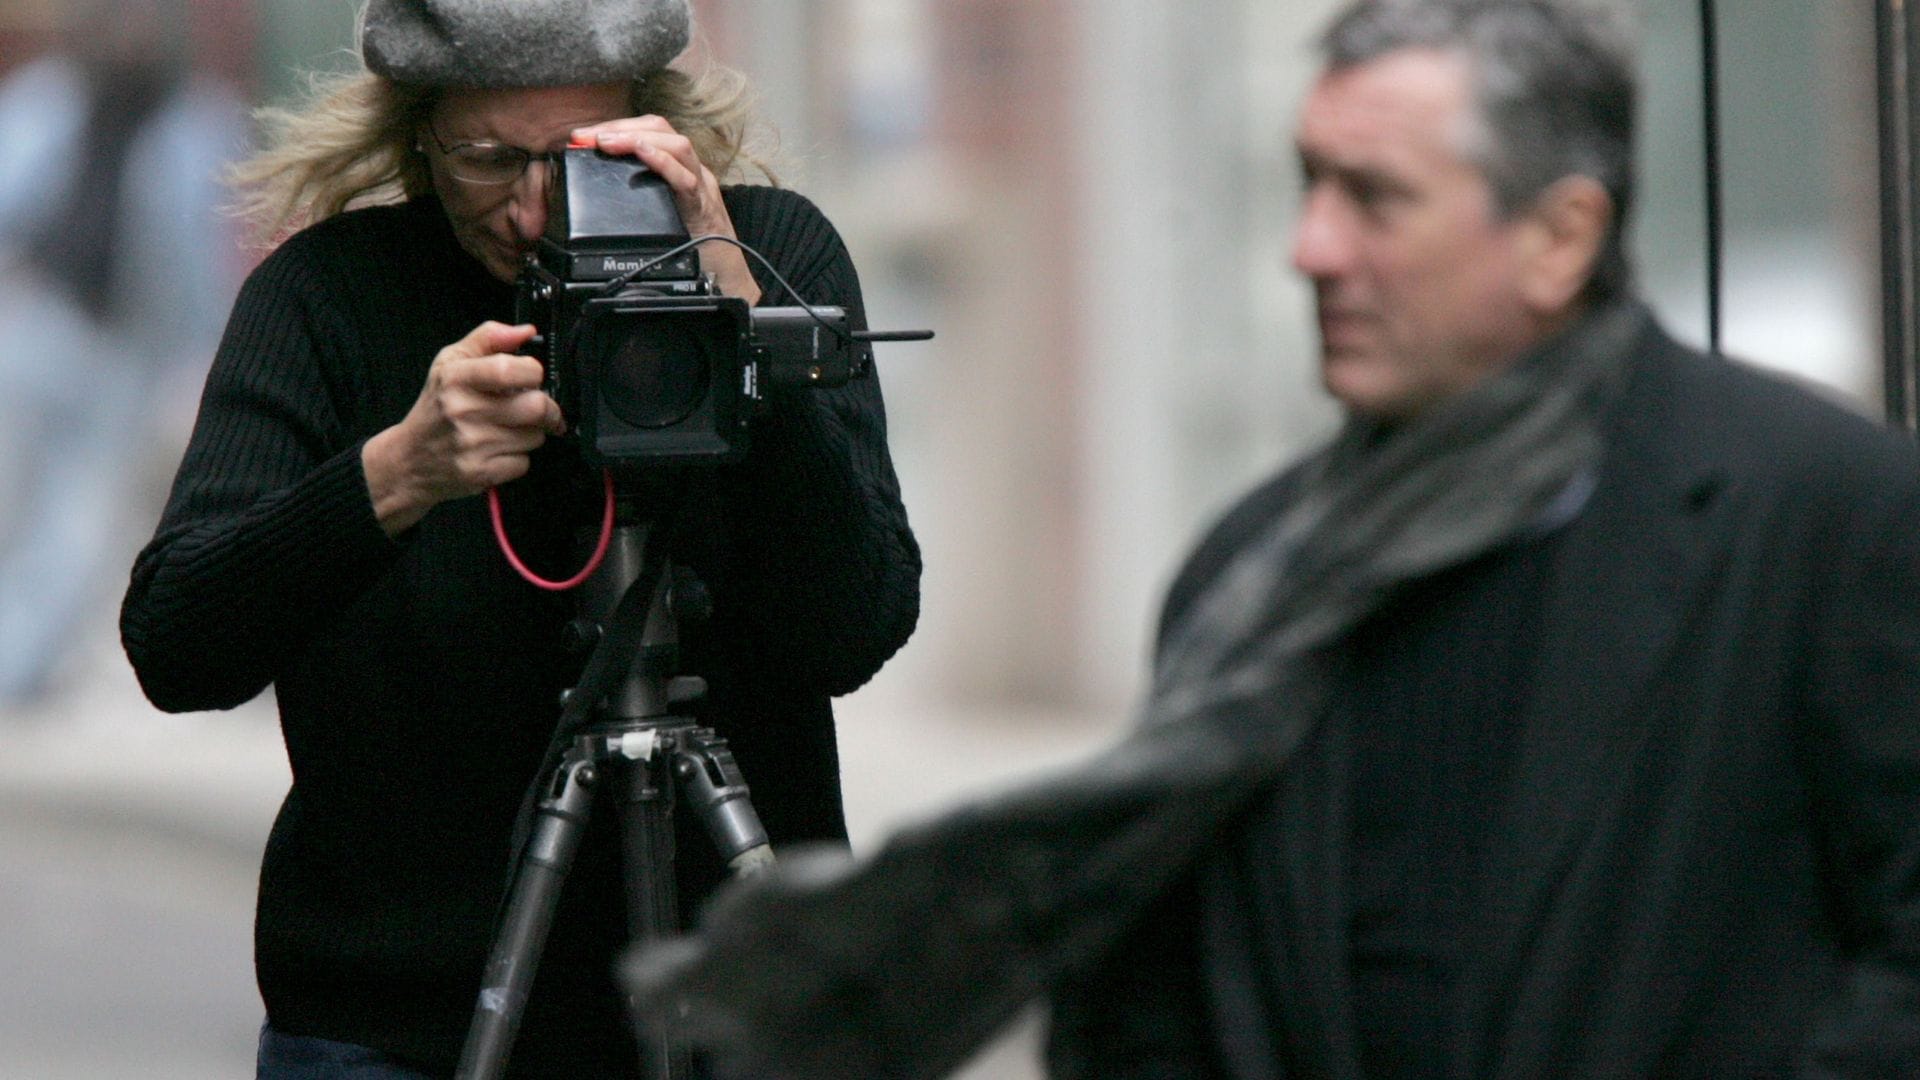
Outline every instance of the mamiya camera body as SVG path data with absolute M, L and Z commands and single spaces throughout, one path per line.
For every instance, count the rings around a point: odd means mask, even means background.
M 751 307 L 741 298 L 721 295 L 703 273 L 667 183 L 635 159 L 610 156 L 590 148 L 569 148 L 553 158 L 546 229 L 518 275 L 515 318 L 539 330 L 528 350 L 546 365 L 546 390 L 559 403 L 587 464 L 618 470 L 652 465 L 727 461 L 749 448 L 750 420 L 783 387 L 834 387 L 867 370 L 871 347 L 852 333 L 844 311 L 836 307 Z

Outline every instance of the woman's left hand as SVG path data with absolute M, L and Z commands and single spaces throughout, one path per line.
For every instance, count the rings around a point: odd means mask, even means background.
M 634 157 L 662 178 L 673 192 L 683 223 L 691 236 L 718 235 L 735 239 L 735 231 L 721 194 L 719 179 L 699 158 L 691 141 L 660 116 L 651 115 L 605 122 L 572 131 L 575 140 L 591 142 L 606 154 Z M 750 272 L 743 253 L 731 244 L 707 243 L 699 248 L 702 270 L 712 274 L 721 293 L 757 303 L 762 292 Z

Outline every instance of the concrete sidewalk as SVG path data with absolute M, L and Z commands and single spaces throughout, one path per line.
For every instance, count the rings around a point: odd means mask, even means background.
M 50 703 L 0 718 L 0 876 L 10 884 L 0 902 L 0 962 L 15 976 L 0 988 L 0 1076 L 30 1080 L 97 1080 L 122 1076 L 166 1080 L 248 1075 L 260 1009 L 251 982 L 250 926 L 259 852 L 289 777 L 270 699 L 261 699 L 229 713 L 166 716 L 147 706 L 116 648 L 91 649 L 86 676 Z M 838 705 L 845 791 L 855 850 L 869 850 L 893 827 L 1085 754 L 1117 731 L 1117 719 L 1036 708 L 972 708 L 919 701 L 883 678 Z M 967 1080 L 1033 1080 L 1035 1025 L 1019 1025 L 959 1075 Z

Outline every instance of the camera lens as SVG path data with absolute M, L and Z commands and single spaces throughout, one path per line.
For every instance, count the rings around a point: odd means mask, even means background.
M 684 422 L 701 406 L 707 394 L 711 375 L 710 343 L 698 327 L 672 317 L 616 320 L 609 328 L 605 360 L 600 367 L 601 396 L 607 408 L 620 420 L 637 428 L 663 429 Z

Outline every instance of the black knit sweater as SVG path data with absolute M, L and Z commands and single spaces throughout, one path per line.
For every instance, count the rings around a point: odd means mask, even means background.
M 380 1047 L 433 1071 L 449 1071 L 466 1032 L 509 860 L 512 822 L 556 721 L 556 696 L 579 672 L 561 642 L 571 603 L 524 584 L 496 550 L 479 497 L 444 503 L 395 541 L 377 525 L 360 459 L 364 440 L 405 416 L 436 353 L 486 319 L 512 321 L 512 292 L 461 250 L 434 199 L 345 213 L 296 235 L 264 261 L 239 296 L 163 521 L 136 564 L 122 614 L 123 642 L 149 698 L 169 712 L 233 707 L 274 685 L 294 780 L 265 849 L 256 930 L 257 973 L 270 1020 L 278 1029 Z M 887 451 L 880 389 L 871 378 L 786 399 L 754 423 L 752 451 L 742 463 L 675 474 L 670 551 L 709 586 L 713 615 L 685 632 L 685 664 L 712 686 L 700 717 L 729 738 L 774 841 L 845 840 L 829 696 L 857 688 L 905 641 L 917 618 L 919 561 Z M 623 1075 L 633 1052 L 609 970 L 626 938 L 612 812 L 599 814 L 569 884 L 514 1057 L 515 1076 Z M 766 254 L 808 302 L 840 305 L 864 326 L 855 268 L 830 224 L 799 195 L 746 186 L 726 193 L 740 238 Z M 531 473 L 502 491 L 515 543 L 536 567 L 558 574 L 573 560 L 578 467 L 564 442 L 537 451 Z M 693 836 L 680 847 L 683 912 L 719 877 L 708 842 Z M 768 303 L 791 302 L 765 277 Z

